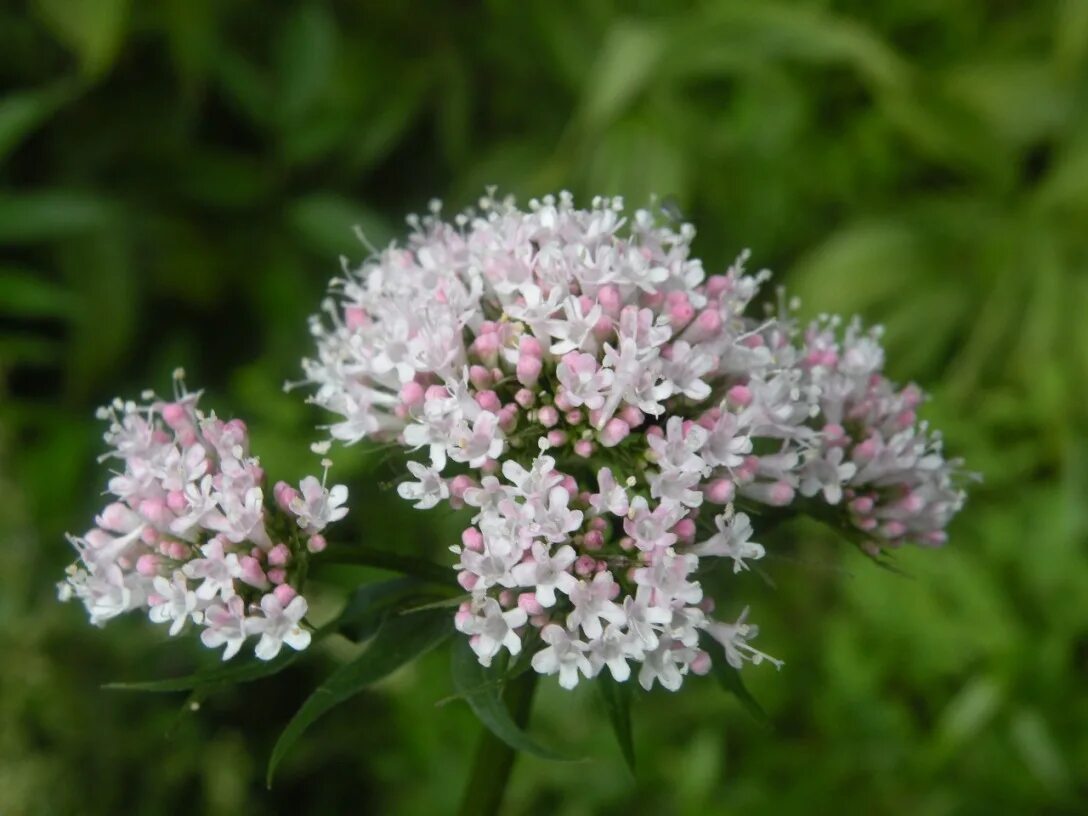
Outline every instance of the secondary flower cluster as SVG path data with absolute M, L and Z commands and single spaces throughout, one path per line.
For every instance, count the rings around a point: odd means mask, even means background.
M 173 401 L 163 401 L 146 392 L 142 404 L 118 399 L 98 413 L 110 425 L 103 438 L 112 449 L 103 458 L 121 463 L 107 487 L 114 499 L 95 520 L 96 526 L 82 537 L 68 536 L 80 556 L 59 588 L 61 599 L 79 598 L 96 626 L 134 609 L 147 609 L 151 621 L 170 625 L 169 633 L 176 636 L 189 622 L 202 627 L 201 639 L 208 648 L 224 647 L 223 660 L 235 656 L 248 637 L 259 636 L 254 652 L 263 661 L 274 658 L 284 643 L 296 650 L 307 648 L 311 634 L 300 625 L 308 604 L 299 591 L 309 554 L 324 550 L 323 528 L 346 515 L 347 488 L 339 484 L 330 490 L 314 476 L 303 479 L 298 490 L 282 482 L 274 486 L 275 508 L 265 506 L 264 473 L 257 458 L 249 455 L 247 426 L 239 419 L 225 421 L 197 410 L 200 393 L 186 393 L 178 375 L 179 392 Z
M 389 439 L 422 454 L 398 492 L 422 510 L 444 502 L 476 511 L 455 552 L 459 583 L 471 594 L 454 619 L 486 666 L 504 649 L 515 655 L 528 647 L 533 667 L 569 688 L 607 667 L 616 680 L 627 680 L 635 662 L 641 685 L 678 689 L 685 674 L 710 668 L 701 632 L 719 642 L 733 667 L 767 658 L 748 643 L 758 633 L 743 613 L 732 622 L 718 622 L 697 578 L 707 559 L 728 559 L 737 572 L 765 554 L 753 536 L 751 512 L 802 505 L 837 514 L 879 546 L 944 543 L 944 528 L 964 499 L 953 478 L 959 463 L 943 459 L 940 438 L 917 421 L 918 388 L 898 389 L 884 377 L 879 333 L 827 317 L 801 328 L 783 305 L 758 317 L 746 316 L 769 273 L 745 274 L 743 257 L 724 274 L 708 277 L 689 249 L 695 231 L 639 209 L 627 217 L 621 200 L 598 198 L 582 211 L 564 194 L 530 202 L 527 212 L 490 196 L 447 223 L 435 204 L 429 217 L 408 219 L 413 230 L 405 246 L 393 245 L 334 282 L 323 317 L 311 321 L 319 354 L 303 363 L 316 403 L 338 416 L 329 433 L 345 443 Z

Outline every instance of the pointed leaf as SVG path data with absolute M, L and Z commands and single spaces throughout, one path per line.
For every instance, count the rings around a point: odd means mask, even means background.
M 339 565 L 355 565 L 372 567 L 401 573 L 444 586 L 456 586 L 455 572 L 449 567 L 412 556 L 385 551 L 358 547 L 345 547 L 335 546 L 329 548 L 314 566 L 319 567 Z
M 314 691 L 284 729 L 274 747 L 268 763 L 266 782 L 270 787 L 276 768 L 290 749 L 310 725 L 323 714 L 437 645 L 452 633 L 451 618 L 447 610 L 431 610 L 391 618 L 387 620 L 366 650 L 354 660 L 342 666 Z
M 770 720 L 762 707 L 744 684 L 741 673 L 727 662 L 723 651 L 718 643 L 708 636 L 704 635 L 702 646 L 705 650 L 713 652 L 712 671 L 715 677 L 723 689 L 737 698 L 748 712 L 761 724 L 768 725 Z
M 0 101 L 0 162 L 4 159 L 20 142 L 36 128 L 43 124 L 53 113 L 59 107 L 71 97 L 71 87 L 69 83 L 63 82 L 40 89 L 21 92 L 8 95 Z
M 412 577 L 401 577 L 384 581 L 362 584 L 354 590 L 336 623 L 340 633 L 356 642 L 362 642 L 376 633 L 385 620 L 398 608 L 403 609 L 411 601 L 417 601 L 420 606 L 428 599 L 434 599 L 436 595 L 434 585 Z
M 269 661 L 250 658 L 236 663 L 219 666 L 182 677 L 148 681 L 107 683 L 103 688 L 126 691 L 167 692 L 186 691 L 206 687 L 249 682 L 278 673 L 294 662 L 301 656 L 302 652 L 284 649 L 277 657 Z
M 611 675 L 602 671 L 594 681 L 604 705 L 618 743 L 626 763 L 632 774 L 636 773 L 636 759 L 633 739 L 630 709 L 632 690 L 630 682 L 617 682 Z
M 465 699 L 482 724 L 497 737 L 512 748 L 549 760 L 572 761 L 569 757 L 541 745 L 515 723 L 501 696 L 502 688 L 502 678 L 495 663 L 490 667 L 481 666 L 467 639 L 460 636 L 451 648 L 451 665 L 454 687 Z

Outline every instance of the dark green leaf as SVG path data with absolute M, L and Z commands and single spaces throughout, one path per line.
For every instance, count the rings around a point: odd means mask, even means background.
M 512 748 L 549 760 L 569 761 L 573 759 L 541 745 L 515 723 L 502 698 L 502 677 L 497 662 L 490 667 L 481 666 L 467 639 L 457 638 L 451 649 L 451 663 L 453 683 L 456 690 L 464 698 L 483 725 L 497 737 Z
M 11 94 L 0 100 L 0 163 L 16 147 L 21 140 L 37 127 L 45 122 L 71 95 L 71 85 L 65 82 L 40 89 Z
M 108 689 L 128 691 L 169 692 L 185 691 L 206 687 L 249 682 L 278 673 L 297 660 L 303 654 L 285 648 L 277 657 L 269 661 L 262 661 L 255 658 L 250 658 L 234 664 L 227 664 L 181 677 L 150 681 L 108 683 L 104 687 Z
M 407 601 L 418 601 L 419 605 L 435 597 L 435 590 L 433 585 L 413 577 L 402 577 L 384 581 L 367 583 L 356 588 L 351 595 L 345 608 L 337 620 L 338 629 L 342 634 L 356 642 L 360 642 L 372 636 L 387 618 L 399 607 L 403 607 Z
M 702 647 L 713 654 L 712 667 L 712 672 L 724 690 L 733 695 L 741 702 L 744 707 L 756 720 L 765 725 L 769 724 L 769 718 L 761 706 L 744 684 L 741 673 L 726 661 L 724 652 L 718 643 L 708 636 L 704 635 L 702 639 Z
M 445 610 L 433 610 L 388 618 L 368 647 L 360 656 L 338 669 L 310 696 L 284 729 L 274 747 L 268 763 L 266 781 L 270 787 L 276 768 L 286 754 L 309 726 L 330 709 L 390 674 L 403 665 L 437 645 L 452 632 L 451 615 Z
M 290 224 L 304 241 L 315 251 L 333 258 L 343 255 L 354 258 L 368 255 L 369 251 L 356 234 L 361 233 L 370 245 L 379 249 L 387 245 L 394 234 L 385 219 L 376 213 L 358 205 L 343 197 L 331 194 L 312 194 L 294 202 L 288 210 L 287 217 Z
M 595 683 L 604 705 L 618 743 L 629 770 L 634 774 L 636 770 L 636 759 L 633 738 L 630 709 L 632 693 L 631 683 L 634 681 L 619 683 L 610 674 L 602 670 L 596 679 Z
M 90 78 L 97 78 L 106 72 L 113 63 L 121 47 L 129 13 L 129 0 L 37 0 L 35 7 L 39 17 L 46 23 L 59 40 L 74 52 L 80 61 L 82 72 Z
M 67 316 L 72 312 L 75 302 L 70 291 L 50 280 L 40 273 L 16 267 L 0 267 L 0 314 L 21 318 L 46 318 Z
M 13 243 L 27 243 L 66 237 L 98 229 L 111 223 L 117 213 L 114 205 L 108 200 L 92 194 L 71 190 L 40 190 L 21 194 L 0 193 L 0 242 Z
M 360 547 L 333 546 L 328 549 L 314 566 L 319 567 L 341 565 L 355 565 L 372 567 L 401 573 L 445 586 L 455 585 L 455 574 L 451 568 L 413 556 Z

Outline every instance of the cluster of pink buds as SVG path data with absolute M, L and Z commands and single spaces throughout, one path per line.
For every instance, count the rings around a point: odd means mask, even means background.
M 635 663 L 641 685 L 678 689 L 685 674 L 710 669 L 703 633 L 719 643 L 732 666 L 769 659 L 749 644 L 758 631 L 738 607 L 731 622 L 718 621 L 698 579 L 707 559 L 727 558 L 736 572 L 765 554 L 751 527 L 757 514 L 814 507 L 860 529 L 876 548 L 904 543 L 941 544 L 946 524 L 964 501 L 955 479 L 958 463 L 944 460 L 939 438 L 914 416 L 922 395 L 915 386 L 897 390 L 883 375 L 879 335 L 827 317 L 802 330 L 782 303 L 758 316 L 747 315 L 769 273 L 745 274 L 745 256 L 723 274 L 708 277 L 689 249 L 695 230 L 640 209 L 626 216 L 621 199 L 596 198 L 589 209 L 576 209 L 569 194 L 530 201 L 527 211 L 490 194 L 474 209 L 443 222 L 437 203 L 427 217 L 408 219 L 413 231 L 404 246 L 394 244 L 334 282 L 323 316 L 311 321 L 318 354 L 303 363 L 315 402 L 337 417 L 328 429 L 333 439 L 394 441 L 417 454 L 397 492 L 421 510 L 445 503 L 472 511 L 455 555 L 458 580 L 468 594 L 454 621 L 486 666 L 504 649 L 514 656 L 528 649 L 533 668 L 569 688 L 606 668 L 617 681 L 627 681 Z
M 224 646 L 223 659 L 235 656 L 249 636 L 259 637 L 254 653 L 263 661 L 276 657 L 284 643 L 296 650 L 307 647 L 311 634 L 301 625 L 308 604 L 299 591 L 309 556 L 325 548 L 324 528 L 346 515 L 347 489 L 340 484 L 327 490 L 323 480 L 307 476 L 297 489 L 280 481 L 273 489 L 275 507 L 266 507 L 263 471 L 257 458 L 250 456 L 246 426 L 240 419 L 225 421 L 197 410 L 200 393 L 186 393 L 179 371 L 174 401 L 163 401 L 146 392 L 139 403 L 117 399 L 98 413 L 110 425 L 104 437 L 111 450 L 102 457 L 120 463 L 107 487 L 113 499 L 95 520 L 95 527 L 81 537 L 69 536 L 80 557 L 59 587 L 61 599 L 79 598 L 96 626 L 134 609 L 146 609 L 152 622 L 168 624 L 170 635 L 178 635 L 189 623 L 202 628 L 201 639 L 209 649 Z

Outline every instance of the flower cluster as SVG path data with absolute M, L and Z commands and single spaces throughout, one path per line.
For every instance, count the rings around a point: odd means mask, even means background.
M 247 428 L 240 419 L 225 421 L 197 410 L 200 393 L 186 393 L 178 373 L 178 395 L 170 402 L 145 393 L 141 404 L 118 399 L 98 413 L 109 425 L 104 437 L 111 450 L 103 458 L 121 463 L 107 485 L 113 500 L 95 520 L 96 526 L 82 537 L 68 536 L 80 556 L 59 588 L 61 599 L 79 598 L 96 626 L 130 610 L 147 609 L 152 622 L 169 624 L 170 635 L 177 635 L 189 622 L 202 627 L 201 639 L 209 649 L 224 646 L 223 659 L 234 657 L 248 637 L 259 636 L 255 651 L 258 659 L 271 660 L 285 644 L 296 650 L 307 648 L 311 634 L 300 625 L 308 606 L 299 590 L 309 555 L 325 548 L 324 527 L 346 516 L 347 489 L 341 484 L 327 490 L 322 479 L 305 477 L 297 490 L 282 481 L 274 486 L 275 509 L 265 506 L 264 475 L 257 458 L 249 455 Z
M 731 666 L 768 659 L 749 644 L 758 631 L 742 613 L 732 622 L 718 621 L 698 579 L 706 559 L 726 558 L 737 572 L 765 554 L 753 537 L 752 512 L 786 512 L 801 505 L 834 514 L 866 535 L 873 547 L 943 543 L 945 526 L 964 499 L 954 480 L 958 464 L 942 457 L 940 437 L 917 420 L 918 388 L 898 389 L 884 377 L 879 333 L 826 317 L 802 328 L 782 302 L 757 318 L 747 315 L 769 273 L 746 274 L 744 255 L 724 274 L 708 277 L 689 249 L 695 230 L 640 209 L 626 216 L 621 199 L 598 198 L 581 210 L 566 194 L 530 201 L 527 211 L 489 195 L 474 209 L 445 222 L 436 203 L 427 217 L 408 219 L 413 230 L 405 246 L 392 245 L 334 282 L 322 316 L 311 321 L 319 354 L 303 363 L 315 402 L 337 416 L 329 434 L 348 444 L 365 439 L 393 441 L 422 454 L 398 492 L 422 510 L 444 502 L 475 512 L 455 551 L 459 583 L 471 594 L 454 619 L 485 666 L 504 649 L 514 656 L 528 648 L 533 668 L 569 688 L 606 668 L 617 681 L 627 680 L 635 663 L 641 685 L 677 689 L 687 672 L 704 673 L 711 665 L 701 632 L 720 643 Z

